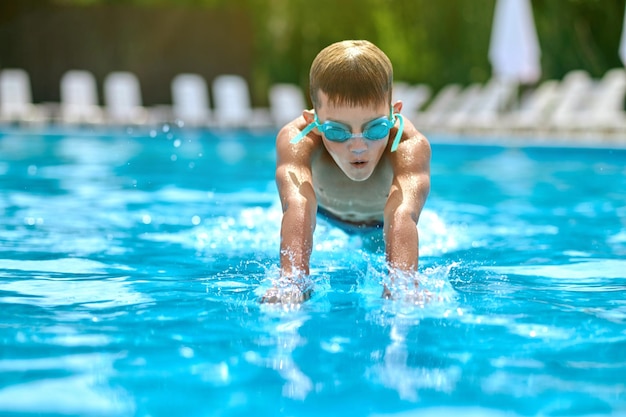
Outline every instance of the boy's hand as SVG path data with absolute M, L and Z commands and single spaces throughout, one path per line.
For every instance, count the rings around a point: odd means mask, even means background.
M 386 284 L 383 284 L 383 291 L 381 297 L 384 299 L 392 299 L 393 297 L 393 296 Z
M 299 304 L 310 299 L 313 290 L 310 288 L 301 289 L 297 284 L 290 285 L 292 286 L 279 288 L 275 287 L 270 288 L 261 299 L 261 303 L 278 304 Z
M 426 289 L 420 288 L 419 281 L 416 279 L 411 279 L 407 284 L 406 280 L 398 282 L 397 277 L 392 278 L 390 287 L 383 283 L 383 292 L 380 298 L 392 300 L 401 300 L 412 304 L 421 305 L 428 303 L 432 300 L 432 294 Z

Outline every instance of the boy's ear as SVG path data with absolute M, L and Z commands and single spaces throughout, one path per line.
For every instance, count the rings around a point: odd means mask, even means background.
M 401 113 L 401 112 L 403 106 L 403 104 L 401 100 L 399 100 L 394 103 L 393 106 L 393 113 Z
M 313 110 L 304 110 L 302 114 L 307 124 L 313 123 L 315 116 L 315 114 Z

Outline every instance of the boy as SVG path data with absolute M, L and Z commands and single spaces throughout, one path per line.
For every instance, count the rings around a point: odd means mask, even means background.
M 416 273 L 418 266 L 418 219 L 430 189 L 430 145 L 411 123 L 400 115 L 402 102 L 392 103 L 393 68 L 390 60 L 379 48 L 367 41 L 343 41 L 331 45 L 322 50 L 313 61 L 310 72 L 310 93 L 314 110 L 304 110 L 302 115 L 281 129 L 276 139 L 277 155 L 276 180 L 283 211 L 280 247 L 280 279 L 288 285 L 269 289 L 261 301 L 272 303 L 298 303 L 310 298 L 311 289 L 304 286 L 302 278 L 309 274 L 309 263 L 317 214 L 323 215 L 348 230 L 381 229 L 384 236 L 386 258 L 391 272 Z M 389 290 L 385 286 L 382 297 L 391 297 Z

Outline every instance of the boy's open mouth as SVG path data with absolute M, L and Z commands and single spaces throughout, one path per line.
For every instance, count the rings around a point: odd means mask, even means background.
M 368 163 L 366 162 L 368 161 L 353 161 L 351 164 L 354 166 L 358 166 L 356 167 L 362 166 Z

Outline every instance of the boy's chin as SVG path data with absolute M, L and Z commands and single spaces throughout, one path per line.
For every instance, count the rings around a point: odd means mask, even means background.
M 368 179 L 373 174 L 373 170 L 366 168 L 354 168 L 350 166 L 349 168 L 342 167 L 342 170 L 347 177 L 351 180 L 357 182 L 364 181 Z

